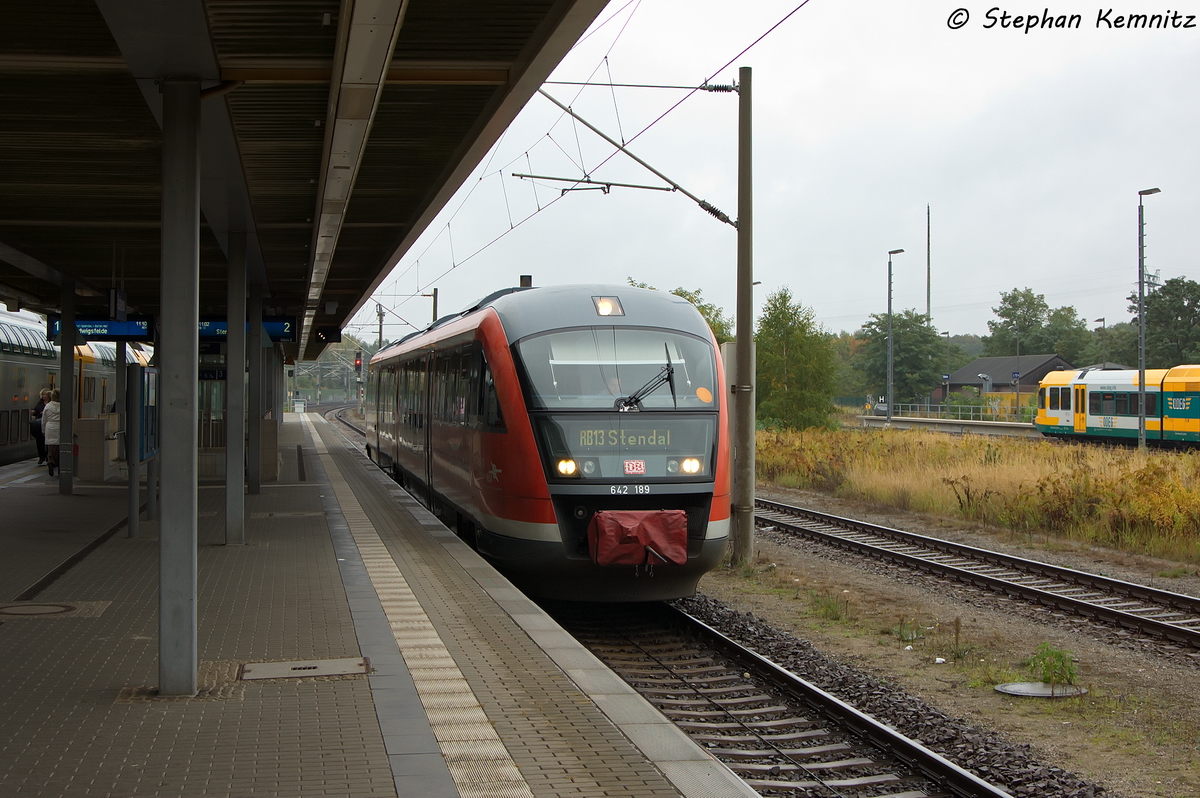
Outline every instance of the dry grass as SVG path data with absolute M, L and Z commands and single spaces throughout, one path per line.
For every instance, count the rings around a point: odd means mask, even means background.
M 811 429 L 800 432 L 760 432 L 757 439 L 758 477 L 784 486 L 824 490 L 843 497 L 861 499 L 896 508 L 946 515 L 1026 531 L 1042 531 L 1135 553 L 1148 554 L 1190 563 L 1200 563 L 1200 454 L 1078 446 L 966 436 L 958 437 L 920 431 Z

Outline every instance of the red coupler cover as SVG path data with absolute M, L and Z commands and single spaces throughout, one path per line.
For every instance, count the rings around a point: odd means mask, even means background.
M 599 565 L 659 565 L 668 563 L 682 566 L 687 560 L 687 513 L 682 510 L 652 510 L 648 511 L 599 511 L 591 519 L 588 529 L 589 547 L 593 561 Z

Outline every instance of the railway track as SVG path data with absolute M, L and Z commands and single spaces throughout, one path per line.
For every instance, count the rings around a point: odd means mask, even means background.
M 332 419 L 339 422 L 355 432 L 359 436 L 365 439 L 365 431 L 357 425 L 348 420 L 344 416 L 345 412 L 358 406 L 354 404 L 348 404 L 334 407 L 322 411 L 326 419 Z
M 981 779 L 817 687 L 742 646 L 702 622 L 668 605 L 550 606 L 549 611 L 573 635 L 706 750 L 764 796 L 888 796 L 892 798 L 947 798 L 951 796 L 1005 797 L 1010 793 Z
M 1167 641 L 1200 650 L 1200 599 L 1141 585 L 960 544 L 760 499 L 756 503 L 756 523 L 793 535 L 970 584 Z

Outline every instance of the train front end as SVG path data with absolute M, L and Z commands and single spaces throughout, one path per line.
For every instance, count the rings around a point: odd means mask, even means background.
M 518 319 L 496 303 L 508 334 L 540 462 L 529 467 L 540 469 L 556 521 L 558 540 L 532 545 L 484 533 L 479 549 L 523 589 L 540 596 L 565 600 L 608 601 L 662 600 L 692 595 L 702 574 L 720 565 L 729 535 L 729 462 L 721 368 L 711 334 L 699 313 L 689 303 L 668 294 L 625 287 L 597 286 L 582 292 L 577 285 L 569 289 L 541 288 L 518 297 L 524 306 Z M 676 536 L 675 557 L 661 550 L 671 534 Z

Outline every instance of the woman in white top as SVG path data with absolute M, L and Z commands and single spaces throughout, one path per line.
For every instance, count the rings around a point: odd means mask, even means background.
M 45 405 L 42 415 L 42 428 L 48 452 L 48 467 L 50 476 L 54 476 L 59 464 L 59 458 L 60 448 L 59 444 L 61 409 L 60 401 L 60 393 L 57 389 L 50 392 L 50 399 Z

